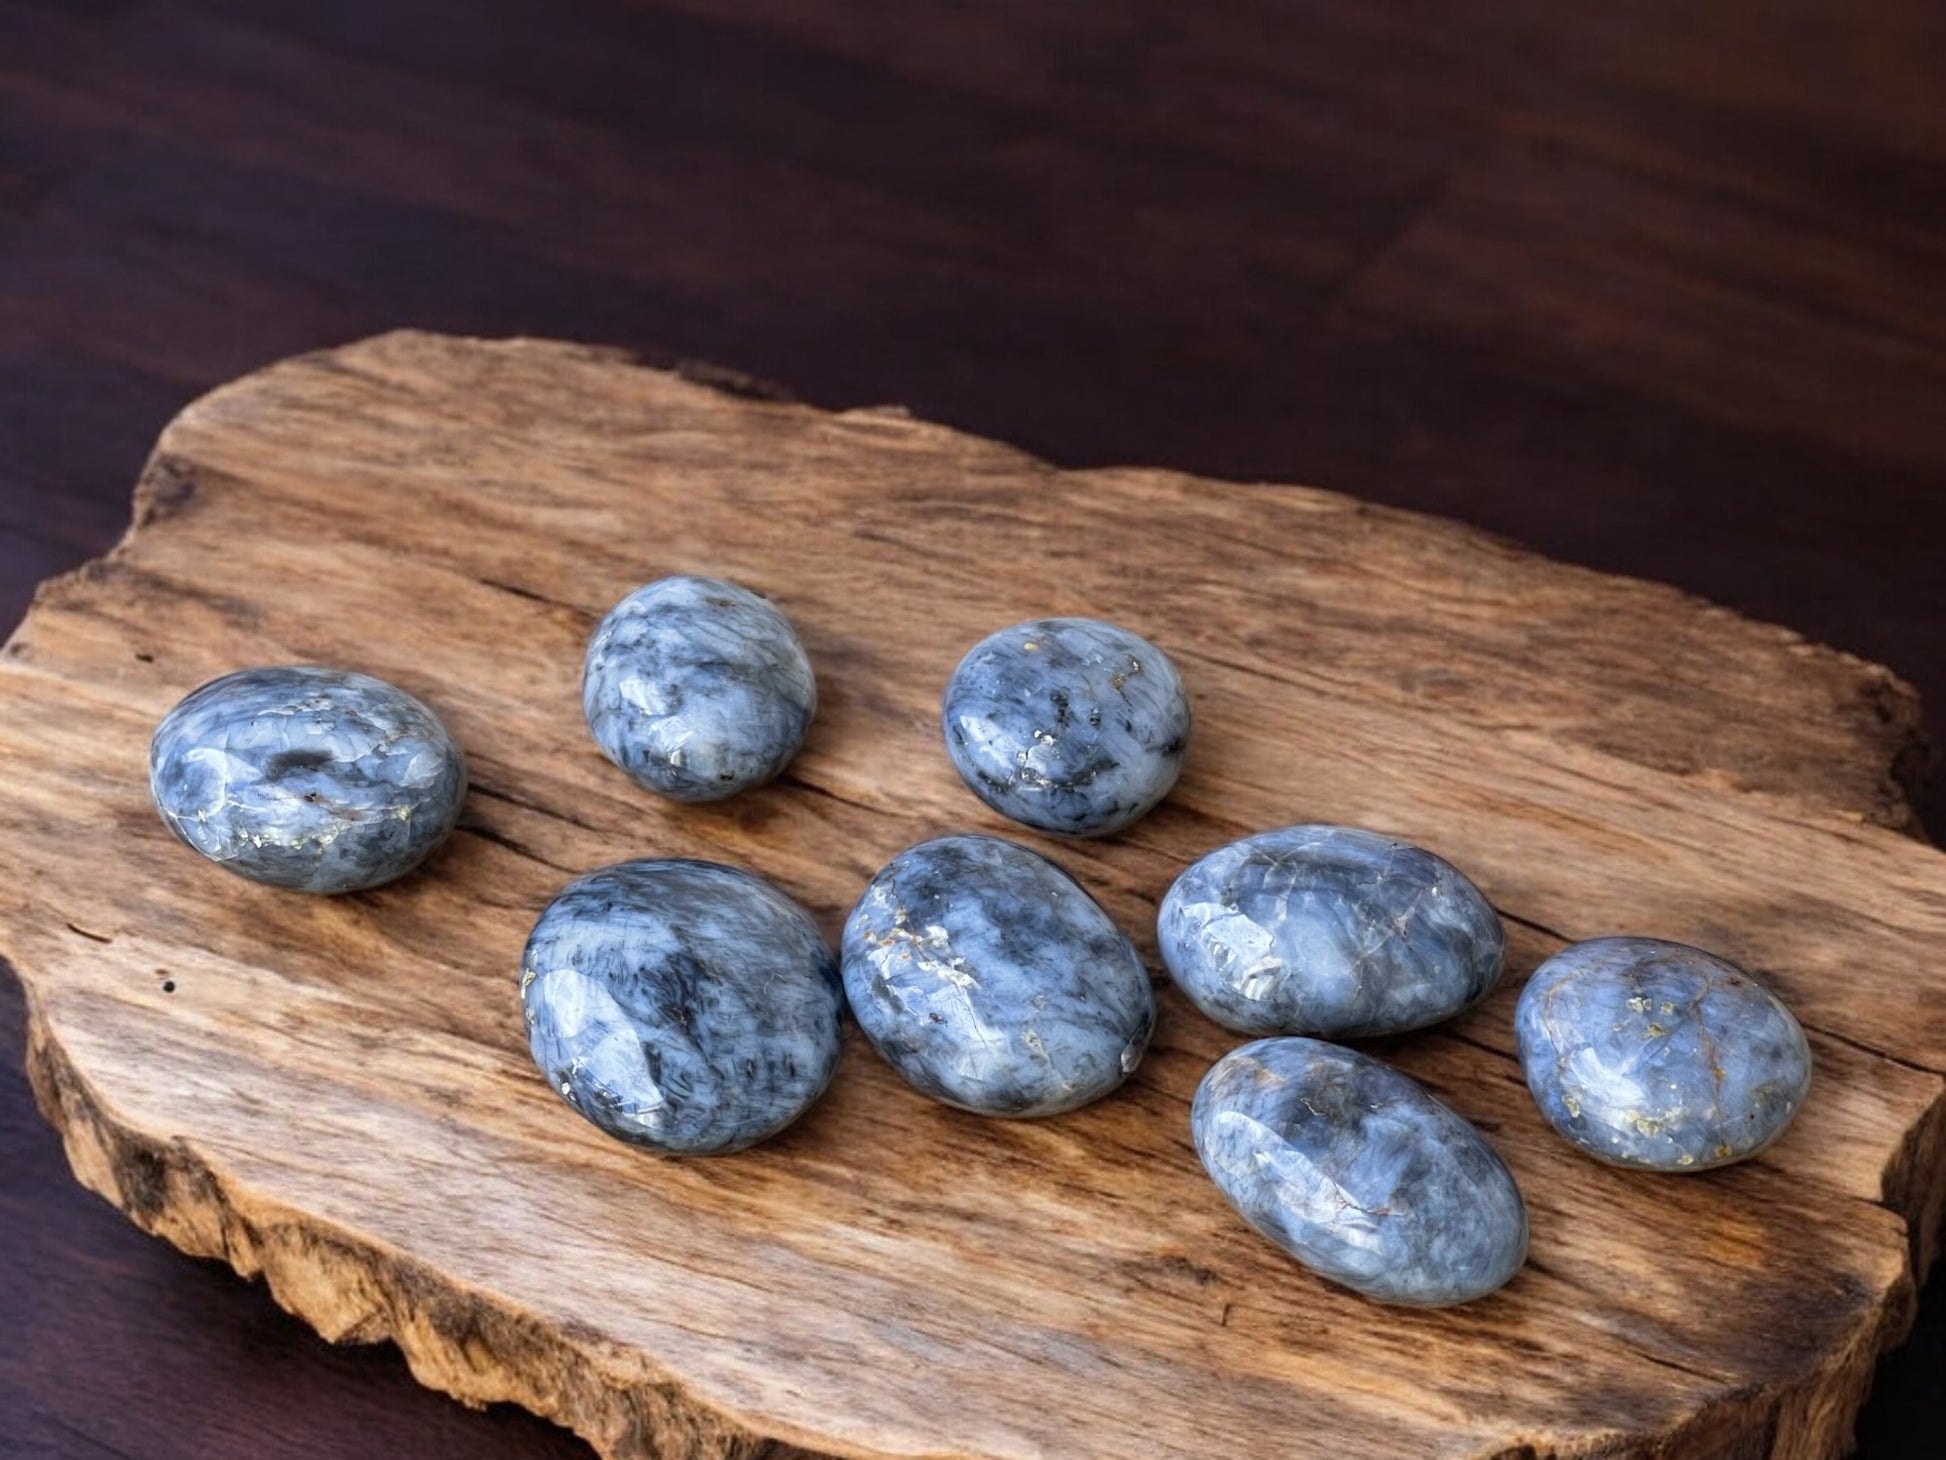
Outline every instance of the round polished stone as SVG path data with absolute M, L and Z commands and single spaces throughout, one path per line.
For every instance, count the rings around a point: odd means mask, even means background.
M 1082 887 L 1057 866 L 1035 852 L 998 838 L 959 834 L 923 843 L 900 854 L 873 879 L 850 916 L 842 938 L 845 993 L 862 1030 L 881 1055 L 916 1088 L 950 1105 L 984 1114 L 1027 1117 L 1070 1111 L 1112 1091 L 1138 1066 L 1151 1034 L 1155 1013 L 1151 981 L 1133 945 Z
M 152 796 L 165 824 L 191 848 L 239 875 L 279 888 L 336 894 L 373 887 L 408 873 L 445 839 L 456 821 L 467 783 L 461 752 L 438 718 L 421 702 L 379 678 L 314 665 L 246 668 L 196 688 L 165 716 L 152 737 L 149 765 Z
M 707 577 L 673 576 L 648 584 L 623 599 L 599 624 L 586 649 L 583 684 L 584 713 L 595 740 L 609 759 L 650 790 L 680 802 L 710 802 L 762 784 L 777 776 L 796 755 L 816 711 L 816 688 L 810 662 L 789 620 L 765 599 L 737 585 Z
M 542 913 L 526 945 L 521 968 L 521 997 L 533 1059 L 554 1089 L 589 1122 L 622 1141 L 673 1154 L 712 1154 L 738 1151 L 785 1128 L 825 1091 L 841 1058 L 841 998 L 835 961 L 808 912 L 763 879 L 735 868 L 691 860 L 647 859 L 612 865 L 569 884 Z
M 1493 1148 L 1471 1125 L 1403 1074 L 1359 1052 L 1319 1041 L 1288 1036 L 1249 1043 L 1220 1059 L 1200 1083 L 1191 1108 L 1192 1141 L 1213 1181 L 1252 1227 L 1321 1275 L 1378 1301 L 1425 1306 L 1457 1304 L 1488 1294 L 1513 1277 L 1525 1260 L 1529 1237 L 1525 1205 L 1512 1176 Z
M 1325 825 L 1300 825 L 1255 835 L 1218 848 L 1185 870 L 1166 895 L 1157 915 L 1160 956 L 1175 982 L 1206 1015 L 1229 1028 L 1249 1034 L 1304 1034 L 1336 1039 L 1380 1036 L 1411 1030 L 1451 1017 L 1486 997 L 1503 970 L 1504 934 L 1499 918 L 1480 891 L 1452 865 L 1429 852 L 1369 831 Z
M 1168 658 L 1152 644 L 1125 629 L 1098 620 L 1071 617 L 1031 620 L 990 636 L 964 656 L 943 697 L 943 726 L 948 755 L 968 787 L 997 812 L 1042 831 L 1081 836 L 1113 833 L 1133 824 L 1165 797 L 1178 779 L 1190 737 L 1190 708 L 1182 681 Z
M 1811 1079 L 1811 1053 L 1803 1031 L 1789 1010 L 1745 972 L 1723 958 L 1682 944 L 1640 937 L 1610 937 L 1573 944 L 1539 965 L 1523 992 L 1514 1016 L 1521 1065 L 1540 1111 L 1563 1136 L 1590 1154 L 1613 1164 L 1669 1172 L 1699 1171 L 1745 1159 L 1781 1135 L 1805 1099 Z

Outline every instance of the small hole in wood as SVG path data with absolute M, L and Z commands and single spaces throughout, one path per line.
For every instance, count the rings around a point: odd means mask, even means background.
M 155 661 L 155 656 L 151 653 L 143 651 L 136 651 L 133 656 L 137 661 L 147 664 L 153 664 Z
M 162 991 L 166 994 L 175 992 L 176 987 L 175 981 L 172 979 L 165 979 L 161 986 Z

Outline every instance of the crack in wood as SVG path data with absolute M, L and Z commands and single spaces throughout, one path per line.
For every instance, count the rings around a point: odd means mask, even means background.
M 551 860 L 508 834 L 476 820 L 463 820 L 455 828 L 455 832 L 471 835 L 566 876 L 580 876 L 577 871 Z

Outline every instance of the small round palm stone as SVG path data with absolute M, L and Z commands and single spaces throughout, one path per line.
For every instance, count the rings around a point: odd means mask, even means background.
M 737 585 L 708 577 L 676 576 L 657 580 L 628 595 L 600 622 L 588 645 L 584 661 L 583 704 L 587 724 L 603 753 L 641 785 L 678 802 L 711 802 L 763 784 L 781 773 L 797 753 L 815 713 L 817 698 L 812 666 L 789 620 L 764 598 Z
M 1106 835 L 1131 826 L 1166 796 L 1180 775 L 1190 737 L 1191 715 L 1184 684 L 1170 660 L 1150 642 L 1125 629 L 1095 619 L 1067 617 L 1032 620 L 992 635 L 974 647 L 957 667 L 945 692 L 942 723 L 949 757 L 968 787 L 998 813 L 1042 831 L 1078 836 Z
M 1749 974 L 1723 958 L 1687 945 L 1642 937 L 1610 937 L 1573 944 L 1539 965 L 1523 991 L 1515 1015 L 1519 1057 L 1531 1092 L 1550 1125 L 1582 1150 L 1612 1164 L 1668 1172 L 1697 1172 L 1741 1160 L 1761 1151 L 1783 1133 L 1808 1094 L 1813 1060 L 1804 1032 L 1788 1009 Z

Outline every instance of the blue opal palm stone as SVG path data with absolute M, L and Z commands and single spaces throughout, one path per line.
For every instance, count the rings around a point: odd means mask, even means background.
M 942 723 L 949 756 L 968 787 L 996 812 L 1042 831 L 1079 836 L 1110 834 L 1132 825 L 1166 796 L 1178 778 L 1190 739 L 1191 712 L 1182 681 L 1169 659 L 1148 640 L 1099 620 L 1069 617 L 1033 620 L 992 635 L 974 647 L 957 667 L 945 692 Z
M 526 945 L 521 968 L 521 998 L 533 1059 L 556 1092 L 595 1126 L 625 1142 L 675 1155 L 734 1153 L 776 1133 L 798 1118 L 827 1089 L 840 1059 L 842 1000 L 835 961 L 808 912 L 770 884 L 748 872 L 699 860 L 653 859 L 626 862 L 591 873 L 568 885 L 543 912 Z
M 842 942 L 845 992 L 862 1030 L 881 1055 L 915 1088 L 950 1105 L 983 1114 L 1029 1118 L 1073 1110 L 1114 1090 L 1141 1061 L 1156 1015 L 1150 978 L 1133 946 L 1077 881 L 1039 854 L 999 838 L 959 834 L 923 843 L 900 854 L 872 880 L 847 922 Z
M 437 717 L 421 702 L 379 678 L 315 665 L 242 669 L 192 691 L 159 723 L 149 748 L 152 798 L 165 824 L 188 846 L 235 873 L 272 886 L 317 893 L 345 893 L 384 884 L 410 871 L 446 838 L 457 818 L 467 783 L 462 753 Z
M 1251 836 L 1218 849 L 1185 870 L 1158 909 L 1159 952 L 1174 981 L 1205 1014 L 1228 1028 L 1251 1034 L 1304 1034 L 1336 1039 L 1382 1036 L 1412 1030 L 1452 1017 L 1485 997 L 1501 976 L 1505 937 L 1499 918 L 1480 891 L 1452 865 L 1429 852 L 1369 831 L 1324 825 L 1300 825 Z
M 1510 1279 L 1525 1261 L 1529 1233 L 1525 1204 L 1509 1170 L 1474 1127 L 1405 1075 L 1357 1051 L 1306 1038 L 1286 1037 L 1246 1044 L 1215 1063 L 1196 1091 L 1190 1115 L 1194 1145 L 1213 1181 L 1251 1226 L 1315 1272 L 1375 1300 L 1422 1306 L 1460 1304 L 1490 1293 Z
M 584 662 L 583 705 L 589 727 L 604 754 L 643 786 L 681 803 L 718 800 L 769 781 L 783 770 L 797 753 L 816 711 L 816 690 L 811 664 L 788 618 L 759 595 L 736 585 L 706 577 L 674 576 L 648 584 L 623 599 L 599 624 L 588 645 Z
M 1540 1111 L 1559 1133 L 1591 1155 L 1616 1165 L 1670 1172 L 1700 1171 L 1744 1159 L 1771 1144 L 1787 1126 L 1809 1092 L 1811 1053 L 1800 1024 L 1778 1000 L 1735 964 L 1683 944 L 1641 937 L 1609 937 L 1573 944 L 1540 965 L 1523 991 L 1515 1017 L 1520 1062 Z

